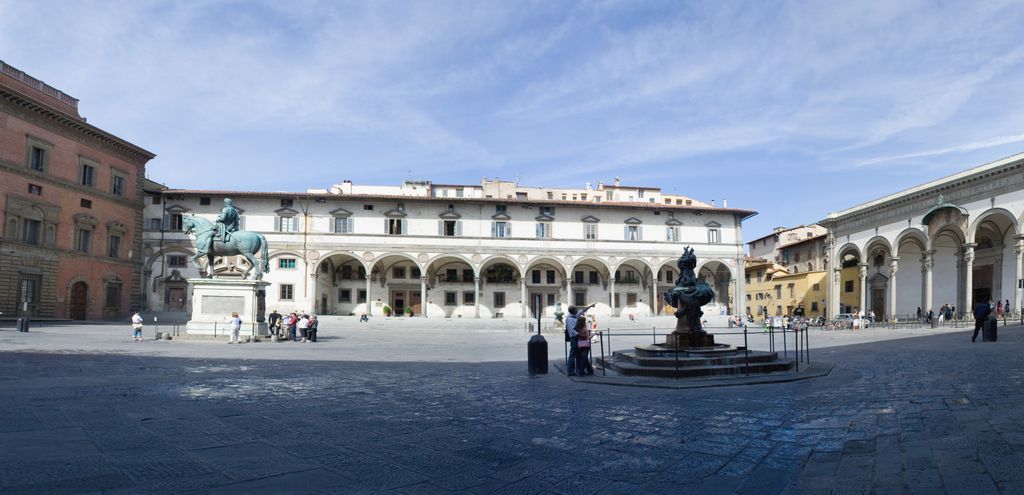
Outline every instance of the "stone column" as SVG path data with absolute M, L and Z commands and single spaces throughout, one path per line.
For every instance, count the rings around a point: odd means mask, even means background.
M 572 285 L 571 280 L 567 277 L 565 281 L 566 287 L 565 292 L 566 290 L 566 300 L 564 305 L 566 314 L 568 314 L 568 306 L 573 304 L 572 289 Z
M 1013 302 L 1012 310 L 1021 311 L 1022 297 L 1022 292 L 1024 292 L 1020 286 L 1020 281 L 1024 276 L 1024 239 L 1018 238 L 1015 250 L 1016 257 L 1015 270 L 1015 278 L 1014 282 L 1015 290 L 1015 298 Z
M 929 250 L 924 253 L 922 260 L 923 282 L 923 299 L 922 314 L 927 315 L 928 311 L 932 309 L 932 274 L 934 263 L 934 250 Z
M 963 257 L 964 267 L 964 301 L 958 305 L 962 311 L 969 312 L 973 306 L 973 273 L 974 251 L 975 244 L 965 244 Z
M 868 310 L 867 305 L 867 286 L 866 281 L 867 277 L 868 265 L 861 263 L 859 267 L 860 295 L 859 303 L 861 315 L 866 315 Z
M 657 299 L 658 285 L 659 281 L 658 278 L 657 273 L 652 271 L 651 287 L 651 291 L 649 305 L 651 309 L 651 316 L 658 316 L 658 306 Z
M 371 286 L 372 282 L 371 277 L 369 273 L 367 273 L 365 278 L 366 282 L 366 313 L 368 316 L 372 316 L 372 307 Z
M 736 259 L 737 265 L 737 273 L 740 274 L 736 277 L 735 286 L 735 291 L 736 295 L 734 300 L 733 307 L 734 314 L 739 316 L 745 320 L 746 309 L 745 288 L 745 267 L 744 258 L 740 257 Z M 810 311 L 809 307 L 805 310 Z
M 521 308 L 522 318 L 529 318 L 528 308 L 527 293 L 526 281 L 525 277 L 521 277 Z
M 425 319 L 428 315 L 427 307 L 428 309 L 427 296 L 427 276 L 423 275 L 421 278 L 421 314 Z
M 474 280 L 474 303 L 475 301 L 474 310 L 474 318 L 480 318 L 480 277 L 475 275 Z
M 890 262 L 889 295 L 889 319 L 892 320 L 896 313 L 896 276 L 898 269 L 898 262 L 899 258 L 893 257 Z
M 611 309 L 611 316 L 615 316 L 615 280 L 614 276 L 610 277 L 609 285 L 610 289 L 609 296 L 609 305 Z

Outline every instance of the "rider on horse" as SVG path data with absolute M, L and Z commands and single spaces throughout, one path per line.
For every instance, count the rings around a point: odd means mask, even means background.
M 239 217 L 238 211 L 233 205 L 232 199 L 225 197 L 224 202 L 225 206 L 220 214 L 215 220 L 216 234 L 210 237 L 209 244 L 207 250 L 212 250 L 215 239 L 219 239 L 223 242 L 229 241 L 231 237 L 230 233 L 238 231 Z

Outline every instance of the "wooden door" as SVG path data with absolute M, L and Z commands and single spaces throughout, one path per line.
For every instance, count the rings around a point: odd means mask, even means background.
M 422 310 L 421 301 L 420 291 L 410 291 L 409 298 L 409 304 L 413 311 L 413 315 L 418 316 L 422 314 Z
M 181 287 L 173 287 L 168 289 L 168 310 L 173 311 L 180 311 L 185 309 L 185 288 Z
M 885 299 L 886 292 L 885 288 L 871 288 L 871 309 L 875 315 L 875 321 L 885 321 Z
M 71 289 L 69 315 L 70 318 L 74 320 L 85 320 L 87 317 L 87 292 L 88 288 L 86 283 L 82 282 L 76 282 Z

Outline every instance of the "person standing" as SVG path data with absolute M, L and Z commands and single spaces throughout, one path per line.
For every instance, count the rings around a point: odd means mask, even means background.
M 307 314 L 303 314 L 297 323 L 297 329 L 302 342 L 304 343 L 307 342 L 307 331 L 309 324 L 309 318 Z
M 1012 315 L 1011 309 L 1010 302 L 1007 298 L 1007 300 L 1005 300 L 1004 308 L 1004 312 L 1008 317 Z
M 230 321 L 231 334 L 228 344 L 236 343 L 240 343 L 239 336 L 240 329 L 242 321 L 239 316 L 238 312 L 232 312 L 232 318 Z
M 917 307 L 916 316 L 917 316 L 917 320 L 920 321 L 922 317 L 922 311 L 920 307 Z
M 307 330 L 307 333 L 309 341 L 314 343 L 317 342 L 318 320 L 316 314 L 310 317 Z
M 271 334 L 280 337 L 280 333 L 282 316 L 275 308 L 268 318 L 269 327 Z
M 578 371 L 576 367 L 576 362 L 578 350 L 578 322 L 582 319 L 585 327 L 585 312 L 594 306 L 594 303 L 580 311 L 573 304 L 568 307 L 569 315 L 566 320 L 566 331 L 569 337 L 570 344 L 567 362 L 567 374 L 575 377 Z
M 1003 305 L 1002 301 L 998 301 L 996 308 L 996 315 L 997 319 L 1002 317 L 1003 311 Z
M 133 341 L 138 342 L 143 340 L 142 336 L 143 324 L 143 319 L 140 315 L 139 312 L 135 312 L 131 319 L 132 323 L 133 333 Z
M 977 302 L 974 308 L 973 312 L 975 320 L 975 326 L 971 341 L 976 343 L 976 338 L 978 334 L 983 328 L 988 319 L 988 315 L 992 312 L 992 307 L 988 302 Z
M 287 331 L 288 339 L 292 341 L 297 341 L 296 332 L 296 328 L 298 319 L 296 313 L 292 312 L 288 317 L 286 322 L 287 326 Z
M 575 368 L 578 376 L 593 375 L 594 371 L 589 359 L 591 347 L 590 331 L 587 327 L 585 318 L 577 318 L 577 343 L 576 364 Z

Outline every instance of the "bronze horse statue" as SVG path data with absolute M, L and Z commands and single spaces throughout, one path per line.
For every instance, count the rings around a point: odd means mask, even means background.
M 196 236 L 196 246 L 197 254 L 191 257 L 192 264 L 203 273 L 202 267 L 196 261 L 201 257 L 207 257 L 207 272 L 202 278 L 213 278 L 214 256 L 229 256 L 240 255 L 245 257 L 251 265 L 243 274 L 243 278 L 248 279 L 251 271 L 256 268 L 253 280 L 261 280 L 263 273 L 269 273 L 269 261 L 267 241 L 263 235 L 255 232 L 242 231 L 232 232 L 228 241 L 224 243 L 219 239 L 212 243 L 210 241 L 217 231 L 216 225 L 209 220 L 193 215 L 184 215 L 182 219 L 182 230 L 185 234 L 192 233 Z M 257 263 L 256 254 L 260 255 L 261 263 Z M 206 248 L 212 245 L 211 249 Z

